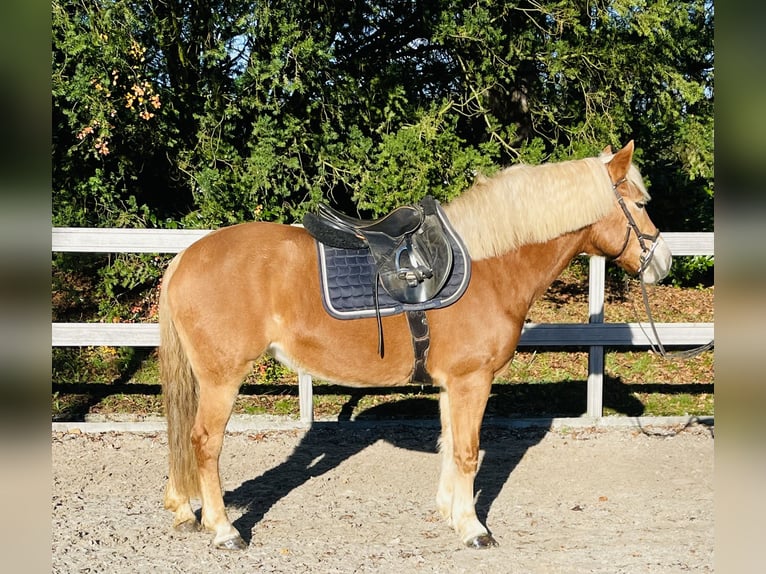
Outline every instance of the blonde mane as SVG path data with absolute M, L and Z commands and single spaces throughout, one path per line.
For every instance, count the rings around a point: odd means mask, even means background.
M 614 194 L 605 163 L 611 156 L 597 157 L 538 165 L 517 165 L 507 168 L 490 178 L 479 175 L 471 188 L 444 207 L 451 224 L 462 238 L 472 258 L 478 260 L 500 255 L 529 243 L 540 243 L 591 224 L 603 217 L 614 207 Z M 645 194 L 645 189 L 638 170 L 632 167 L 629 177 Z

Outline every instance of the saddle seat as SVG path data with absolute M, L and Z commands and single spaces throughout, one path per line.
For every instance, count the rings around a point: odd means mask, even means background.
M 367 246 L 365 233 L 379 233 L 389 237 L 392 241 L 415 232 L 422 224 L 424 220 L 424 214 L 422 210 L 410 205 L 399 207 L 382 217 L 377 219 L 365 219 L 349 217 L 325 204 L 319 204 L 316 216 L 315 224 L 326 229 L 319 233 L 324 236 L 325 242 L 332 241 L 331 237 L 336 237 L 335 243 L 341 243 L 332 246 L 348 248 L 363 248 Z
M 438 202 L 428 195 L 418 204 L 398 207 L 383 217 L 372 220 L 358 219 L 347 216 L 321 203 L 315 213 L 307 213 L 303 219 L 303 225 L 316 240 L 332 247 L 344 249 L 368 249 L 375 261 L 377 278 L 375 284 L 381 284 L 392 298 L 403 303 L 421 303 L 435 297 L 448 279 L 452 270 L 453 254 L 448 234 L 444 228 L 437 212 Z

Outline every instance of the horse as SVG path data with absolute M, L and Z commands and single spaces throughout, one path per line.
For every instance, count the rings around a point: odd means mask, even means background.
M 226 427 L 242 382 L 258 359 L 267 353 L 292 370 L 348 387 L 380 387 L 407 384 L 413 370 L 413 346 L 406 318 L 401 314 L 381 318 L 387 351 L 379 354 L 376 318 L 341 320 L 326 313 L 321 300 L 315 239 L 300 226 L 266 222 L 247 222 L 215 230 L 188 246 L 171 261 L 164 275 L 160 298 L 160 370 L 168 431 L 169 469 L 163 506 L 173 513 L 173 526 L 180 531 L 212 530 L 214 547 L 241 551 L 248 546 L 228 518 L 222 495 L 219 462 Z M 443 210 L 469 251 L 472 273 L 464 294 L 450 306 L 425 311 L 432 337 L 425 367 L 439 390 L 440 432 L 440 473 L 435 500 L 437 509 L 465 545 L 480 549 L 498 544 L 476 515 L 473 484 L 478 468 L 480 428 L 494 379 L 510 365 L 530 307 L 577 255 L 603 255 L 648 284 L 662 280 L 671 268 L 672 254 L 646 211 L 649 195 L 633 159 L 634 144 L 632 140 L 616 153 L 608 145 L 598 156 L 536 165 L 513 165 L 489 177 L 478 175 L 470 188 L 445 205 Z M 200 523 L 192 507 L 191 499 L 201 502 Z

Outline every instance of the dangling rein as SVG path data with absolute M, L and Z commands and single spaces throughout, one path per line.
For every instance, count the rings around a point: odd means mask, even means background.
M 652 342 L 651 338 L 647 336 L 651 348 L 653 352 L 657 353 L 666 359 L 673 360 L 684 360 L 693 358 L 714 347 L 714 339 L 702 345 L 688 350 L 668 352 L 665 348 L 660 339 L 652 314 L 645 282 L 643 274 L 643 270 L 640 270 L 639 276 L 642 293 L 642 297 L 648 320 L 656 341 L 656 345 Z

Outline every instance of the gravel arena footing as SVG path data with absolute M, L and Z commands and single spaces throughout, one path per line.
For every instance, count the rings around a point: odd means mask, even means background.
M 52 424 L 52 572 L 102 572 L 121 574 L 140 572 L 347 573 L 592 573 L 617 574 L 713 572 L 714 530 L 713 475 L 714 427 L 712 418 L 635 419 L 606 417 L 602 419 L 486 420 L 482 430 L 481 465 L 476 481 L 476 511 L 500 545 L 486 550 L 466 549 L 434 508 L 439 466 L 437 421 L 316 421 L 310 425 L 287 419 L 235 418 L 230 422 L 220 462 L 224 497 L 229 517 L 249 545 L 241 552 L 215 550 L 210 532 L 185 533 L 172 530 L 172 515 L 161 506 L 167 474 L 167 441 L 163 421 L 97 421 Z

